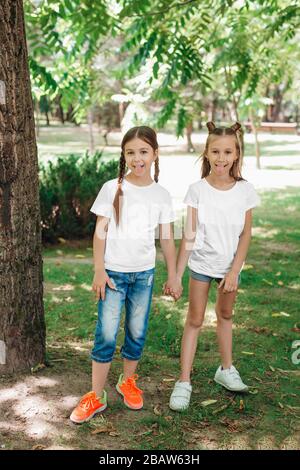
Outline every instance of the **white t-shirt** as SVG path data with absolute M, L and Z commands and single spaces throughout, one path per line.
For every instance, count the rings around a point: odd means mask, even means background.
M 155 264 L 156 251 L 155 244 L 155 230 L 158 225 L 173 222 L 175 219 L 170 193 L 158 183 L 154 182 L 147 186 L 137 186 L 124 179 L 122 184 L 123 196 L 121 206 L 121 216 L 118 228 L 115 221 L 113 203 L 117 188 L 117 179 L 113 179 L 104 184 L 90 210 L 97 215 L 104 216 L 110 219 L 107 234 L 104 260 L 105 268 L 111 270 L 121 272 L 135 272 L 144 271 L 153 268 Z
M 210 185 L 205 178 L 204 178 L 190 186 L 184 200 L 187 205 L 198 209 L 197 213 L 198 217 L 197 230 L 195 241 L 188 263 L 189 268 L 195 272 L 213 277 L 223 278 L 230 269 L 239 243 L 239 237 L 244 227 L 246 211 L 258 205 L 260 200 L 252 184 L 246 181 L 237 181 L 235 185 L 229 190 L 219 190 Z

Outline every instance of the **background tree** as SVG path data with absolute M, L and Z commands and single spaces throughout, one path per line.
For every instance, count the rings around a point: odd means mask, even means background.
M 22 0 L 3 0 L 0 4 L 0 166 L 0 338 L 2 350 L 6 350 L 6 361 L 3 353 L 0 373 L 12 372 L 33 366 L 45 360 L 45 328 L 43 302 L 41 240 L 37 154 L 34 123 L 33 104 L 31 95 Z

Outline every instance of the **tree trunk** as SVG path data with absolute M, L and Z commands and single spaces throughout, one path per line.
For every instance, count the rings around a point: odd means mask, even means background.
M 66 123 L 65 122 L 64 113 L 61 103 L 61 95 L 60 95 L 56 98 L 57 108 L 56 115 L 59 119 L 62 124 Z
M 256 127 L 253 113 L 252 109 L 250 109 L 249 116 L 249 118 L 251 125 L 252 130 L 254 134 L 255 142 L 256 163 L 256 165 L 257 169 L 261 169 L 260 158 L 260 150 L 258 138 L 258 134 L 257 127 Z
M 187 151 L 190 153 L 194 153 L 195 151 L 194 145 L 193 145 L 191 136 L 192 136 L 193 127 L 193 123 L 191 122 L 189 123 L 188 123 L 186 127 L 187 145 Z
M 88 113 L 88 118 L 89 136 L 89 147 L 90 153 L 92 156 L 95 152 L 94 138 L 93 131 L 93 123 L 94 113 L 92 108 L 89 108 Z
M 36 136 L 39 137 L 40 135 L 40 131 L 39 114 L 39 106 L 38 101 L 36 101 L 35 108 L 36 118 L 35 122 Z
M 45 329 L 43 299 L 40 210 L 39 201 L 38 166 L 33 107 L 30 84 L 24 22 L 23 5 L 21 0 L 1 0 L 0 5 L 0 166 L 0 375 L 26 369 L 44 361 L 45 357 Z
M 48 111 L 45 111 L 46 121 L 46 125 L 49 126 L 50 126 L 50 122 L 49 115 Z

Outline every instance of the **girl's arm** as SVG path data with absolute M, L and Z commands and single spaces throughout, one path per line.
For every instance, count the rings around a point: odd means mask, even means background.
M 252 211 L 250 208 L 246 213 L 244 227 L 240 237 L 237 249 L 232 265 L 231 269 L 220 283 L 218 288 L 224 286 L 223 291 L 224 293 L 228 292 L 232 292 L 237 290 L 238 284 L 238 276 L 241 269 L 246 258 L 251 239 L 252 219 Z
M 96 300 L 100 299 L 105 300 L 105 291 L 106 283 L 113 289 L 115 289 L 110 279 L 105 270 L 104 263 L 104 256 L 107 230 L 109 219 L 105 217 L 101 216 L 97 216 L 96 225 L 93 240 L 94 271 L 95 271 L 92 287 L 92 290 L 96 292 Z
M 165 224 L 159 224 L 159 231 L 160 243 L 166 264 L 168 273 L 168 277 L 167 281 L 164 286 L 165 293 L 171 292 L 175 295 L 177 300 L 181 294 L 181 287 L 178 283 L 176 279 L 176 249 L 174 241 L 173 224 L 169 223 Z
M 197 225 L 197 209 L 188 205 L 187 210 L 187 215 L 185 227 L 183 236 L 181 242 L 178 256 L 177 261 L 177 277 L 180 283 L 183 275 L 190 255 L 193 248 L 194 243 L 196 235 Z

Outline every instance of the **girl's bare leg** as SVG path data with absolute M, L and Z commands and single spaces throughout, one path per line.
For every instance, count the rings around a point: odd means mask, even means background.
M 186 382 L 190 382 L 190 374 L 197 346 L 198 335 L 202 326 L 206 308 L 210 283 L 200 281 L 190 278 L 189 299 L 189 308 L 181 344 L 181 370 L 180 381 Z
M 103 363 L 92 361 L 92 390 L 95 391 L 97 397 L 101 397 L 102 396 L 102 392 L 106 382 L 108 373 L 110 368 L 111 362 Z
M 129 360 L 125 358 L 124 358 L 123 362 L 124 374 L 124 380 L 126 380 L 133 375 L 134 375 L 135 372 L 139 361 L 137 360 Z
M 222 288 L 218 290 L 216 306 L 217 322 L 217 334 L 223 369 L 231 368 L 232 363 L 232 316 L 233 308 L 237 293 L 237 291 L 224 294 Z

